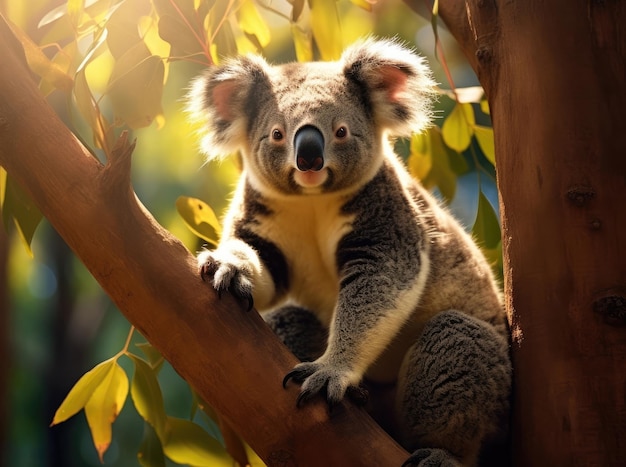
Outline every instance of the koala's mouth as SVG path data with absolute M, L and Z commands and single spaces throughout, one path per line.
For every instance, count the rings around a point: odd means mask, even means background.
M 329 168 L 323 168 L 317 171 L 313 170 L 309 170 L 305 171 L 295 170 L 293 174 L 293 178 L 296 184 L 301 187 L 306 189 L 319 188 L 328 180 L 329 176 Z

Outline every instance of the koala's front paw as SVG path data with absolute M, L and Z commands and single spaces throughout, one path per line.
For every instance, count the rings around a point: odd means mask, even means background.
M 368 394 L 366 390 L 356 386 L 350 385 L 350 376 L 348 372 L 334 367 L 326 363 L 314 362 L 304 362 L 295 366 L 293 370 L 286 375 L 283 380 L 283 386 L 285 388 L 290 379 L 298 383 L 302 383 L 301 391 L 296 401 L 297 407 L 301 406 L 318 394 L 322 395 L 331 409 L 343 399 L 344 395 L 348 397 L 359 405 L 364 405 L 367 401 Z
M 199 272 L 203 280 L 209 280 L 220 296 L 223 291 L 227 291 L 237 298 L 248 302 L 248 311 L 252 309 L 253 305 L 253 299 L 252 295 L 253 285 L 253 269 L 244 259 L 232 254 L 226 254 L 216 251 L 204 251 L 198 255 Z

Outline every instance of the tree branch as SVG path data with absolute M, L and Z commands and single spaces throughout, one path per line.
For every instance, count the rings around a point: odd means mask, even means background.
M 281 388 L 282 377 L 298 362 L 277 339 L 256 312 L 247 313 L 230 295 L 218 300 L 215 292 L 200 279 L 192 256 L 179 241 L 158 225 L 137 199 L 130 185 L 130 156 L 133 146 L 123 139 L 105 167 L 95 160 L 58 118 L 42 97 L 30 76 L 21 47 L 0 16 L 0 40 L 3 62 L 0 72 L 0 164 L 24 189 L 129 320 L 194 388 L 252 447 L 269 464 L 294 460 L 300 465 L 400 465 L 407 455 L 362 410 L 344 402 L 330 415 L 322 401 L 296 410 L 297 388 L 292 385 L 286 391 Z

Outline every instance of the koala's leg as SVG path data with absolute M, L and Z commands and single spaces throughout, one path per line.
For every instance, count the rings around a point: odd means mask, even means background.
M 509 398 L 511 387 L 511 367 L 509 355 L 508 342 L 487 323 L 457 311 L 445 311 L 432 318 L 427 324 L 422 335 L 406 355 L 400 371 L 396 401 L 396 412 L 400 441 L 409 451 L 415 451 L 405 465 L 432 466 L 482 466 L 481 450 L 488 444 L 505 442 L 508 425 Z
M 312 361 L 318 358 L 324 351 L 326 347 L 328 332 L 314 314 L 306 309 L 295 306 L 285 306 L 285 307 L 263 314 L 263 318 L 273 331 L 300 361 Z

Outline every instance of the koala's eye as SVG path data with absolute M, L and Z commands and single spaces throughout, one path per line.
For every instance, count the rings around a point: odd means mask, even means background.
M 277 141 L 281 141 L 283 138 L 284 137 L 282 132 L 281 131 L 281 130 L 274 128 L 271 133 L 272 140 Z
M 341 139 L 345 138 L 348 134 L 348 130 L 347 129 L 345 126 L 340 126 L 336 131 L 335 135 L 336 137 Z

